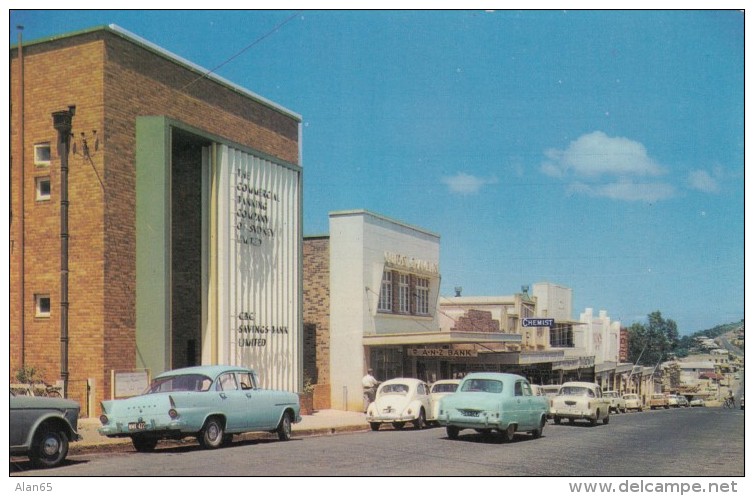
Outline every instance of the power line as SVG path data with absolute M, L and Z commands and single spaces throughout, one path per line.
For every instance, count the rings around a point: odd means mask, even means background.
M 276 32 L 281 28 L 292 20 L 298 15 L 298 11 L 297 11 L 280 23 L 276 25 L 273 29 L 258 38 L 238 52 L 230 57 L 220 64 L 216 66 L 184 86 L 181 90 L 181 92 L 198 81 L 205 78 L 211 74 L 215 73 L 217 70 L 226 65 L 256 45 Z

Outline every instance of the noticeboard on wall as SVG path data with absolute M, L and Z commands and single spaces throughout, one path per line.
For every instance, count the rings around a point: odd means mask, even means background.
M 150 374 L 148 369 L 134 369 L 130 370 L 111 370 L 111 398 L 116 399 L 126 398 L 139 395 L 144 393 L 150 383 Z

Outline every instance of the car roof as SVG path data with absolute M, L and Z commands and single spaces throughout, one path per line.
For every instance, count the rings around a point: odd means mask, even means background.
M 401 384 L 414 385 L 420 383 L 425 383 L 422 380 L 414 378 L 395 378 L 393 379 L 387 380 L 382 383 L 382 385 L 388 384 L 392 384 L 396 383 Z
M 521 380 L 526 380 L 524 377 L 516 374 L 506 373 L 484 372 L 476 372 L 467 374 L 463 379 L 464 381 L 470 379 L 477 379 L 498 380 L 502 381 Z
M 562 384 L 562 387 L 568 386 L 571 387 L 586 387 L 590 388 L 599 387 L 598 384 L 590 382 L 578 381 L 569 381 L 571 382 L 566 382 Z
M 180 375 L 191 374 L 196 374 L 205 375 L 214 379 L 221 374 L 229 371 L 248 372 L 253 372 L 252 370 L 241 366 L 217 365 L 207 365 L 205 366 L 197 366 L 175 369 L 168 371 L 166 371 L 156 376 L 158 378 Z
M 444 379 L 442 380 L 438 380 L 432 383 L 432 387 L 433 386 L 437 384 L 458 384 L 462 381 L 459 379 Z

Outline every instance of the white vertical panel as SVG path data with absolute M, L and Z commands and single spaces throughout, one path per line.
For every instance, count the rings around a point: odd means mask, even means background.
M 299 172 L 257 156 L 223 145 L 218 198 L 218 236 L 219 265 L 220 281 L 218 340 L 222 362 L 247 366 L 258 371 L 263 387 L 296 390 L 298 385 L 301 325 L 299 255 L 300 251 L 299 198 Z

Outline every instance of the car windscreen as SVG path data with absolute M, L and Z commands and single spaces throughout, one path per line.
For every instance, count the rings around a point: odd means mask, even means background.
M 466 379 L 461 386 L 460 391 L 467 392 L 476 392 L 499 393 L 503 391 L 503 384 L 500 380 L 484 379 Z
M 432 386 L 431 393 L 451 393 L 455 392 L 458 387 L 458 384 L 447 383 L 449 384 L 436 384 Z
M 187 391 L 208 391 L 213 381 L 208 376 L 197 374 L 186 374 L 164 377 L 155 379 L 150 385 L 145 394 L 159 393 L 164 392 Z
M 407 394 L 409 390 L 408 385 L 404 384 L 385 384 L 380 390 L 380 394 Z
M 594 392 L 590 388 L 573 386 L 565 386 L 560 389 L 559 395 L 576 396 L 585 396 L 594 397 Z

